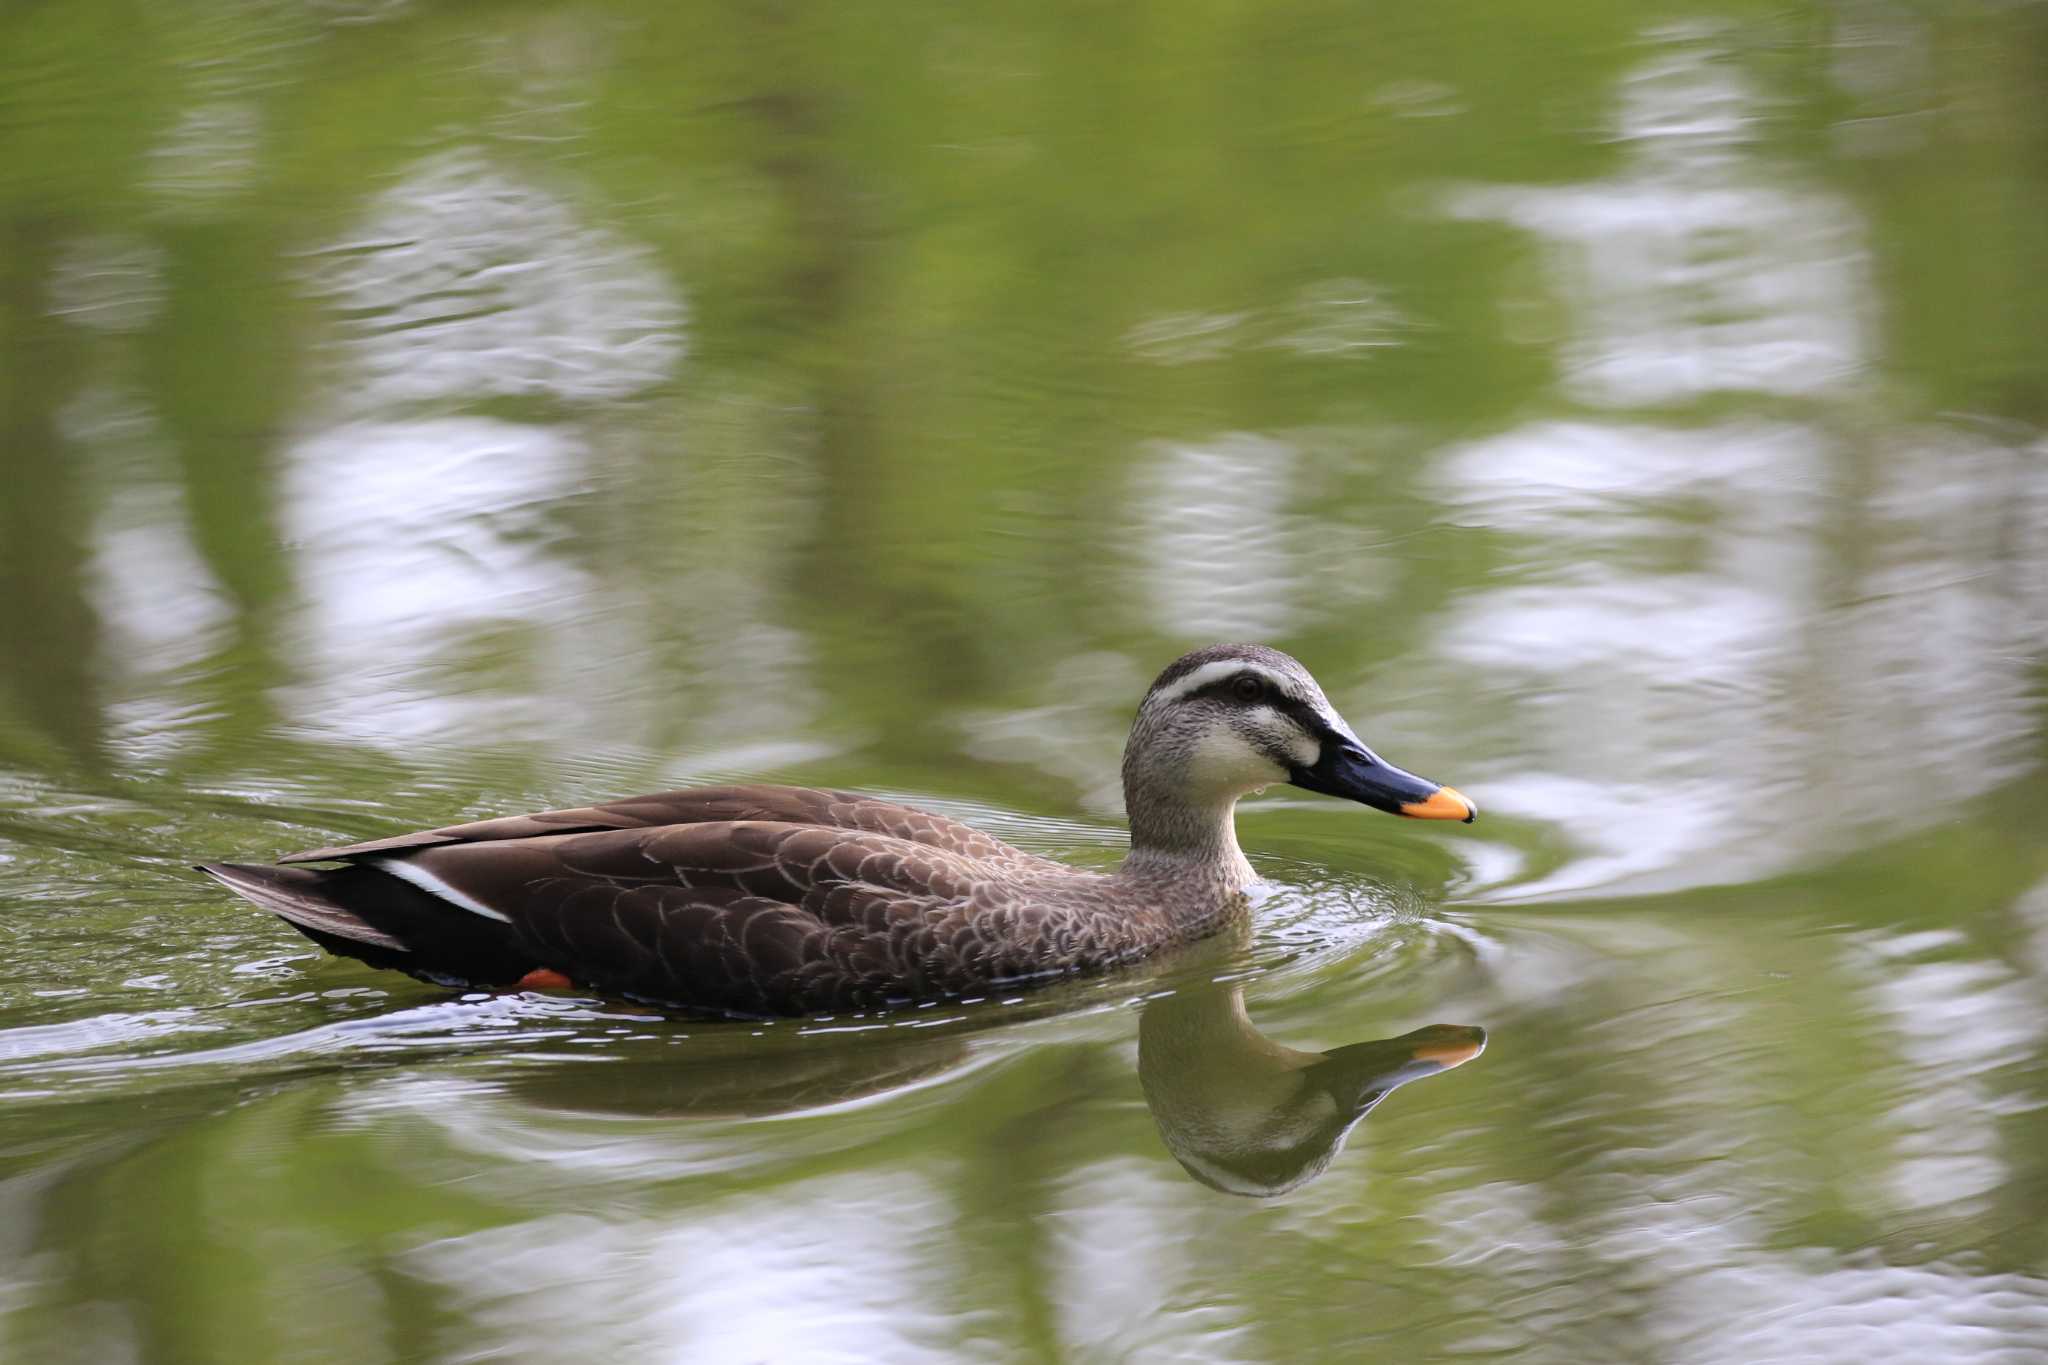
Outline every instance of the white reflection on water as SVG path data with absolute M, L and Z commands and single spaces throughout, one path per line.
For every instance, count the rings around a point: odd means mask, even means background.
M 1295 446 L 1261 435 L 1240 432 L 1221 435 L 1199 445 L 1157 443 L 1139 465 L 1131 498 L 1142 519 L 1137 531 L 1142 559 L 1141 583 L 1150 602 L 1149 619 L 1189 639 L 1263 639 L 1286 637 L 1296 620 L 1301 571 L 1294 546 L 1303 540 L 1290 507 L 1299 460 Z
M 166 293 L 163 252 L 159 247 L 137 236 L 122 234 L 95 234 L 68 241 L 49 280 L 50 312 L 70 324 L 101 332 L 128 333 L 144 329 L 160 315 Z
M 207 1031 L 216 1026 L 200 1017 L 199 1010 L 181 1007 L 167 1010 L 133 1013 L 109 1012 L 56 1024 L 16 1027 L 0 1030 L 0 1063 L 11 1064 L 46 1056 L 61 1056 L 114 1047 L 125 1047 Z
M 286 458 L 283 519 L 298 550 L 306 632 L 298 654 L 311 681 L 291 698 L 299 714 L 367 740 L 400 743 L 450 731 L 494 739 L 562 732 L 564 715 L 582 716 L 591 708 L 565 704 L 577 668 L 626 654 L 605 611 L 591 607 L 599 583 L 577 559 L 567 505 L 592 485 L 593 438 L 578 426 L 438 415 L 434 405 L 516 397 L 573 405 L 623 400 L 671 378 L 683 356 L 685 304 L 650 252 L 586 221 L 578 204 L 499 172 L 476 153 L 457 151 L 427 159 L 375 200 L 356 229 L 310 258 L 305 282 L 334 312 L 326 404 L 336 423 L 294 443 Z
M 1448 211 L 1459 218 L 1505 220 L 1541 236 L 1558 289 L 1572 301 L 1574 336 L 1566 343 L 1565 391 L 1588 403 L 1623 406 L 1672 402 L 1724 390 L 1810 396 L 1841 388 L 1856 378 L 1866 360 L 1868 265 L 1860 219 L 1846 200 L 1823 190 L 1789 188 L 1748 158 L 1761 99 L 1740 70 L 1708 47 L 1680 46 L 1666 50 L 1622 80 L 1615 129 L 1630 154 L 1624 169 L 1608 180 L 1564 187 L 1491 186 L 1462 188 L 1448 196 Z
M 1821 623 L 1816 642 L 1832 704 L 1815 718 L 1836 722 L 1825 738 L 1839 774 L 1840 820 L 1915 824 L 2021 774 L 2035 761 L 2025 740 L 2037 727 L 2037 660 L 2048 643 L 2048 469 L 2043 446 L 2014 448 L 1971 433 L 1940 428 L 1907 429 L 1882 441 L 1859 520 L 1859 572 L 1842 606 Z
M 1222 359 L 1241 344 L 1240 331 L 1250 314 L 1241 312 L 1225 313 L 1183 312 L 1157 316 L 1134 326 L 1126 335 L 1125 343 L 1138 358 L 1160 364 L 1179 365 Z
M 311 721 L 369 741 L 400 743 L 429 735 L 532 735 L 544 722 L 544 699 L 572 668 L 578 599 L 590 589 L 588 575 L 565 554 L 558 505 L 582 488 L 587 450 L 568 431 L 473 417 L 341 425 L 295 445 L 287 454 L 282 520 L 298 552 L 299 585 L 305 601 L 298 655 L 308 683 L 292 692 L 289 709 Z M 478 659 L 496 665 L 495 688 L 478 688 Z
M 1269 347 L 1291 351 L 1305 358 L 1334 359 L 1358 358 L 1369 352 L 1399 346 L 1412 325 L 1403 312 L 1389 301 L 1385 290 L 1357 278 L 1339 278 L 1317 282 L 1303 288 L 1284 314 Z
M 1093 1162 L 1065 1182 L 1058 1209 L 1049 1216 L 1055 1292 L 1063 1345 L 1083 1358 L 1125 1361 L 1246 1361 L 1247 1336 L 1256 1321 L 1241 1303 L 1229 1303 L 1202 1279 L 1187 1249 L 1217 1235 L 1195 1185 L 1151 1162 L 1120 1159 Z
M 248 186 L 258 174 L 263 129 L 260 112 L 254 104 L 232 98 L 189 110 L 153 152 L 147 187 L 170 201 L 206 201 L 229 195 Z
M 1699 1192 L 1679 1198 L 1639 1189 L 1626 1217 L 1591 1232 L 1535 1185 L 1498 1182 L 1450 1193 L 1434 1201 L 1425 1217 L 1470 1325 L 1451 1348 L 1498 1351 L 1540 1347 L 1552 1358 L 1614 1358 L 1613 1322 L 1597 1333 L 1545 1309 L 1577 1300 L 1588 1281 L 1634 1304 L 1627 1333 L 1634 1358 L 1740 1365 L 1788 1360 L 1899 1362 L 2024 1359 L 2048 1334 L 2048 1280 L 2013 1274 L 1982 1274 L 1956 1264 L 1894 1265 L 1871 1255 L 1850 1258 L 1822 1247 L 1783 1248 L 1732 1199 Z
M 2048 989 L 2048 877 L 2044 877 L 2020 897 L 2013 907 L 2013 913 L 2019 926 L 2027 936 L 2025 953 L 2033 975 Z
M 1342 277 L 1313 282 L 1302 287 L 1288 303 L 1268 309 L 1221 312 L 1187 311 L 1159 315 L 1135 325 L 1125 334 L 1125 344 L 1137 358 L 1161 365 L 1183 365 L 1223 360 L 1240 351 L 1257 348 L 1287 350 L 1308 359 L 1359 359 L 1374 351 L 1401 345 L 1415 324 L 1389 300 L 1389 290 L 1361 279 Z
M 162 673 L 200 662 L 217 645 L 233 616 L 218 583 L 193 544 L 183 500 L 177 486 L 167 481 L 130 481 L 117 484 L 99 517 L 94 536 L 91 594 L 103 629 L 102 646 L 123 669 L 135 673 Z
M 2048 481 L 2032 453 L 1944 429 L 1908 430 L 1873 444 L 1869 482 L 1847 497 L 1839 473 L 1859 457 L 1812 427 L 1740 422 L 1685 430 L 1547 422 L 1447 453 L 1433 475 L 1443 501 L 1517 538 L 1518 569 L 1511 581 L 1461 599 L 1442 620 L 1436 650 L 1508 693 L 1498 751 L 1521 750 L 1522 766 L 1486 782 L 1491 805 L 1532 814 L 1599 810 L 1571 831 L 1590 853 L 1540 888 L 1686 884 L 1767 874 L 1872 832 L 1914 827 L 2026 770 L 2035 722 L 2031 662 L 2048 638 Z M 1826 804 L 1785 822 L 1783 804 L 1811 785 L 1827 791 Z M 1853 562 L 1837 568 L 1835 541 L 1856 537 Z
M 574 402 L 625 398 L 670 378 L 683 357 L 686 310 L 682 297 L 648 250 L 586 220 L 569 200 L 498 171 L 476 152 L 457 151 L 430 158 L 379 197 L 355 229 L 311 258 L 307 282 L 342 318 L 335 400 L 351 412 L 380 412 L 397 403 L 520 395 Z
M 1573 833 L 1593 848 L 1549 885 L 1591 886 L 1677 866 L 1687 852 L 1715 846 L 1726 853 L 1711 875 L 1728 878 L 1760 870 L 1783 851 L 1780 822 L 1759 796 L 1796 785 L 1815 763 L 1806 719 L 1789 687 L 1808 659 L 1801 625 L 1816 608 L 1820 472 L 1826 460 L 1814 432 L 1784 424 L 1738 423 L 1692 431 L 1552 422 L 1450 452 L 1434 475 L 1445 502 L 1527 538 L 1522 581 L 1463 598 L 1443 617 L 1437 649 L 1513 693 L 1514 735 L 1528 766 L 1486 782 L 1492 805 L 1533 812 L 1599 809 Z M 1698 716 L 1712 713 L 1716 739 L 1697 733 Z
M 68 404 L 61 415 L 65 433 L 95 464 L 96 482 L 105 489 L 92 526 L 86 588 L 100 627 L 94 648 L 101 673 L 115 699 L 108 710 L 133 759 L 175 748 L 201 711 L 181 694 L 178 682 L 228 640 L 235 613 L 226 591 L 199 551 L 181 486 L 158 467 L 166 453 L 155 415 L 125 391 L 93 385 Z
M 1371 96 L 1372 103 L 1401 118 L 1435 118 L 1455 116 L 1467 112 L 1468 107 L 1455 87 L 1436 81 L 1420 79 L 1408 79 L 1393 82 L 1382 87 Z
M 1436 494 L 1459 514 L 1514 537 L 1508 571 L 1444 615 L 1435 649 L 1492 687 L 1495 752 L 1523 751 L 1518 770 L 1488 775 L 1486 800 L 1503 811 L 1598 814 L 1572 826 L 1591 854 L 1520 895 L 1597 887 L 1648 890 L 1758 876 L 1927 819 L 2022 772 L 2034 720 L 2029 660 L 2048 638 L 2048 479 L 2029 452 L 1944 427 L 1891 432 L 1853 408 L 1866 355 L 1862 231 L 1846 201 L 1777 183 L 1750 147 L 1762 100 L 1725 56 L 1699 44 L 1670 45 L 1621 82 L 1617 128 L 1630 164 L 1615 180 L 1561 188 L 1478 187 L 1451 196 L 1454 213 L 1509 219 L 1549 238 L 1557 288 L 1576 334 L 1564 392 L 1600 406 L 1673 402 L 1731 390 L 1825 402 L 1816 419 L 1671 427 L 1598 421 L 1544 421 L 1447 452 L 1430 475 Z
M 758 1199 L 735 1198 L 690 1208 L 688 1220 L 561 1214 L 426 1244 L 405 1257 L 413 1272 L 444 1288 L 461 1315 L 465 1351 L 508 1358 L 678 1360 L 696 1363 L 782 1361 L 941 1361 L 1004 1357 L 992 1340 L 985 1351 L 960 1355 L 962 1320 L 938 1307 L 959 1301 L 949 1285 L 947 1203 L 926 1177 L 900 1172 L 819 1177 Z
M 1903 1070 L 1892 1078 L 1897 1097 L 1890 1107 L 1891 1122 L 1899 1128 L 1898 1159 L 1887 1172 L 1886 1193 L 1895 1207 L 1940 1210 L 1950 1217 L 1989 1212 L 1991 1198 L 2010 1177 L 2001 1135 L 2002 1121 L 2015 1105 L 2033 1107 L 1996 1078 L 1999 1069 L 2018 1066 L 2038 1055 L 2043 1023 L 2037 995 L 2020 977 L 1998 962 L 1951 956 L 1968 945 L 1961 933 L 1945 931 L 1900 936 L 1867 945 L 1865 971 L 1875 1015 L 1894 1029 Z

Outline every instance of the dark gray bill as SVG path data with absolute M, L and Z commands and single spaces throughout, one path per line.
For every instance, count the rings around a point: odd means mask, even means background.
M 1476 818 L 1476 805 L 1454 789 L 1413 774 L 1385 762 L 1364 747 L 1333 736 L 1324 742 L 1320 757 L 1313 766 L 1294 768 L 1288 781 L 1305 789 L 1356 801 L 1390 813 L 1419 819 L 1452 819 L 1470 823 Z

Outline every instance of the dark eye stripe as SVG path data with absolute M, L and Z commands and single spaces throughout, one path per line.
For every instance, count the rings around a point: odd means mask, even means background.
M 1202 688 L 1190 695 L 1206 699 L 1239 702 L 1235 692 L 1236 686 L 1245 675 L 1240 674 L 1221 679 Z M 1267 697 L 1262 697 L 1262 701 L 1271 699 L 1271 689 L 1267 688 Z
M 1325 728 L 1310 705 L 1275 689 L 1261 677 L 1260 682 L 1266 684 L 1264 694 L 1256 704 L 1269 706 L 1292 719 L 1311 737 L 1321 736 Z M 1246 675 L 1240 674 L 1222 679 L 1199 690 L 1193 696 L 1240 706 L 1247 705 L 1236 697 L 1234 689 L 1238 681 Z
M 1307 735 L 1313 738 L 1323 735 L 1325 727 L 1311 707 L 1306 703 L 1290 697 L 1281 696 L 1272 700 L 1277 710 L 1294 720 Z

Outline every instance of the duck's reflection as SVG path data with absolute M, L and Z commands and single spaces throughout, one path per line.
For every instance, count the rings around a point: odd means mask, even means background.
M 1340 1150 L 1351 1130 L 1396 1087 L 1457 1066 L 1483 1051 L 1486 1032 L 1474 1026 L 1430 1025 L 1393 1038 L 1358 1042 L 1323 1053 L 1291 1049 L 1259 1033 L 1246 1013 L 1240 984 L 1210 982 L 1148 1002 L 1140 1020 L 1139 1078 L 1165 1147 L 1195 1179 L 1220 1191 L 1264 1198 L 1291 1190 L 1318 1176 Z
M 1482 1052 L 1487 1034 L 1477 1027 L 1440 1024 L 1318 1053 L 1286 1047 L 1258 1032 L 1247 1015 L 1241 982 L 1200 981 L 1154 997 L 1143 1006 L 1139 1022 L 1138 1075 L 1145 1098 L 1167 1150 L 1197 1181 L 1227 1193 L 1266 1198 L 1300 1187 L 1327 1168 L 1354 1127 L 1396 1087 L 1460 1065 Z M 667 1047 L 640 1053 L 624 1048 L 605 1061 L 555 1064 L 521 1073 L 512 1086 L 524 1100 L 554 1109 L 666 1118 L 770 1117 L 874 1099 L 959 1071 L 989 1053 L 976 1044 L 985 1032 L 875 1030 L 851 1034 L 709 1032 L 694 1039 L 687 1061 Z

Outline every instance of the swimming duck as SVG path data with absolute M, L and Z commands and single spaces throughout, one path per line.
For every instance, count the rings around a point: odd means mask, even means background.
M 766 785 L 691 788 L 578 808 L 476 822 L 288 855 L 277 865 L 201 864 L 200 869 L 333 952 L 450 987 L 575 987 L 716 1013 L 801 1015 L 941 998 L 1115 965 L 1211 934 L 1239 912 L 1255 875 L 1234 838 L 1234 806 L 1242 795 L 1282 781 L 1412 818 L 1473 820 L 1477 808 L 1460 793 L 1387 764 L 1363 743 L 1296 659 L 1262 645 L 1226 644 L 1194 650 L 1169 665 L 1151 685 L 1135 716 L 1121 766 L 1132 851 L 1114 871 L 1081 870 L 1025 852 L 947 817 L 857 793 Z

